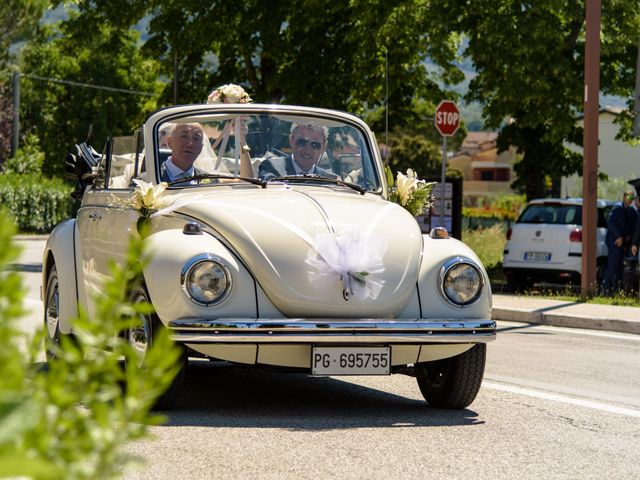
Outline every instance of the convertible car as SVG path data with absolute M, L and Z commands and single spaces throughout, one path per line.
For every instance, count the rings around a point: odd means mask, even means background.
M 158 329 L 167 329 L 184 351 L 183 369 L 162 399 L 159 408 L 168 408 L 176 401 L 188 359 L 198 357 L 220 362 L 315 376 L 404 374 L 415 377 L 424 399 L 435 408 L 464 408 L 473 402 L 482 383 L 487 343 L 495 339 L 497 326 L 491 319 L 491 293 L 485 269 L 474 253 L 440 227 L 423 236 L 414 217 L 400 205 L 388 201 L 388 188 L 375 137 L 364 121 L 348 113 L 316 108 L 259 104 L 219 104 L 166 107 L 152 114 L 132 137 L 111 137 L 100 155 L 86 144 L 78 145 L 78 154 L 66 160 L 79 177 L 76 193 L 83 200 L 76 217 L 58 225 L 48 239 L 43 259 L 44 320 L 50 346 L 72 332 L 79 305 L 91 316 L 96 314 L 94 302 L 109 277 L 109 261 L 124 264 L 129 238 L 143 216 L 148 226 L 145 242 L 151 258 L 144 270 L 144 283 L 131 299 L 151 302 L 156 313 L 139 317 L 139 325 L 124 334 L 139 354 L 139 368 L 146 368 L 145 353 Z M 190 165 L 187 177 L 172 178 L 169 174 L 186 161 Z M 144 206 L 132 200 L 146 196 Z

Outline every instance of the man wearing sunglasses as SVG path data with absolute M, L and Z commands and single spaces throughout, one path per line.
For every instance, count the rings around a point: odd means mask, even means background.
M 611 295 L 616 293 L 620 290 L 623 273 L 625 250 L 625 242 L 629 240 L 629 220 L 630 214 L 629 209 L 635 197 L 634 191 L 626 191 L 623 195 L 623 201 L 615 205 L 609 215 L 607 222 L 606 246 L 608 250 L 607 263 L 602 286 L 602 295 Z
M 302 124 L 294 123 L 291 128 L 289 138 L 292 153 L 285 157 L 271 157 L 266 159 L 260 164 L 258 174 L 261 179 L 268 181 L 277 177 L 296 175 L 315 175 L 336 178 L 335 174 L 321 168 L 317 164 L 327 148 L 327 128 L 312 124 Z

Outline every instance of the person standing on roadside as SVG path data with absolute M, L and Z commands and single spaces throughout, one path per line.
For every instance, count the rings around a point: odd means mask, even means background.
M 625 241 L 629 236 L 629 221 L 630 215 L 629 208 L 635 197 L 634 192 L 629 190 L 624 193 L 622 202 L 615 205 L 608 217 L 607 224 L 606 245 L 608 249 L 607 264 L 601 291 L 603 295 L 609 296 L 619 289 L 622 278 L 625 252 Z

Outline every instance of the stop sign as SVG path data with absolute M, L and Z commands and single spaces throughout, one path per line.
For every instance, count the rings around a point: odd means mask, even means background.
M 435 125 L 439 132 L 443 136 L 454 136 L 460 125 L 460 116 L 459 111 L 455 103 L 449 100 L 442 100 L 438 105 L 435 112 Z

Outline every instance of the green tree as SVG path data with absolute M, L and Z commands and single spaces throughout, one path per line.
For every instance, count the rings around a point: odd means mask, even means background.
M 431 14 L 441 21 L 447 20 L 450 27 L 468 37 L 465 55 L 472 59 L 478 74 L 470 83 L 467 99 L 478 101 L 484 105 L 484 115 L 487 128 L 498 128 L 509 118 L 509 125 L 501 131 L 498 141 L 500 148 L 516 145 L 524 158 L 515 168 L 521 180 L 515 185 L 530 197 L 545 196 L 544 178 L 558 179 L 562 175 L 581 171 L 581 157 L 571 153 L 563 145 L 564 141 L 582 145 L 582 129 L 576 126 L 576 117 L 583 109 L 585 0 L 544 0 L 533 2 L 516 2 L 504 0 L 475 0 L 469 1 L 433 0 Z M 638 36 L 640 32 L 640 11 L 636 0 L 610 0 L 604 4 L 602 11 L 601 89 L 604 93 L 631 96 L 634 83 Z
M 42 15 L 45 9 L 50 3 L 48 0 L 3 0 L 0 4 L 0 70 L 5 68 L 10 58 L 10 47 L 16 43 L 27 40 L 35 30 Z
M 13 130 L 13 110 L 11 85 L 10 81 L 11 73 L 11 57 L 17 43 L 27 41 L 35 30 L 45 8 L 49 2 L 45 0 L 6 0 L 0 3 L 0 164 L 9 156 L 11 149 L 11 141 Z
M 109 24 L 96 24 L 89 31 L 77 14 L 72 13 L 70 19 L 62 24 L 43 27 L 35 40 L 29 43 L 22 52 L 21 71 L 25 74 L 22 84 L 23 101 L 22 122 L 26 129 L 37 134 L 46 157 L 43 171 L 47 174 L 61 173 L 63 169 L 63 158 L 76 142 L 86 140 L 91 125 L 93 129 L 92 142 L 99 151 L 108 135 L 126 135 L 141 124 L 146 113 L 156 108 L 155 97 L 43 81 L 29 76 L 38 76 L 132 91 L 153 92 L 159 88 L 157 62 L 141 56 L 138 31 Z
M 439 24 L 431 21 L 426 0 L 415 0 L 328 2 L 321 0 L 251 0 L 240 2 L 214 0 L 208 3 L 171 0 L 134 1 L 125 18 L 120 15 L 122 0 L 107 0 L 94 2 L 79 2 L 81 17 L 89 30 L 101 25 L 117 22 L 133 25 L 146 15 L 149 20 L 144 52 L 160 60 L 165 77 L 172 80 L 177 69 L 179 103 L 202 102 L 213 88 L 224 83 L 237 83 L 247 87 L 255 101 L 311 105 L 342 109 L 361 114 L 385 103 L 385 59 L 388 59 L 390 123 L 394 126 L 409 125 L 416 119 L 411 103 L 416 98 L 428 98 L 434 103 L 442 97 L 440 82 L 455 83 L 463 78 L 454 66 L 456 37 Z M 173 84 L 168 82 L 162 96 L 163 103 L 173 103 Z M 442 68 L 429 72 L 423 62 L 429 56 Z

